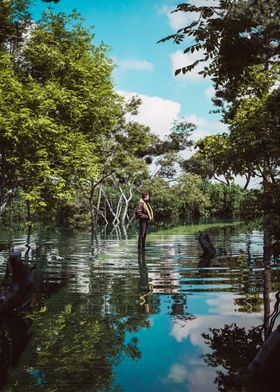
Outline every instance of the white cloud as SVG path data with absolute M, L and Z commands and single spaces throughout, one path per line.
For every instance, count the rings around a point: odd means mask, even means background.
M 186 67 L 192 64 L 196 61 L 204 57 L 202 51 L 196 51 L 193 53 L 188 53 L 184 54 L 183 51 L 178 50 L 170 55 L 173 74 L 177 69 L 183 68 L 181 67 Z M 185 74 L 181 73 L 175 77 L 178 78 L 179 76 L 180 82 L 183 80 L 190 82 L 194 82 L 201 81 L 208 78 L 204 78 L 199 72 L 203 70 L 205 66 L 209 65 L 209 61 L 201 62 L 196 65 L 193 70 Z
M 188 373 L 186 367 L 186 366 L 179 364 L 174 364 L 170 369 L 167 379 L 175 383 L 181 383 L 188 380 Z
M 181 107 L 180 103 L 170 100 L 164 99 L 160 97 L 156 96 L 150 96 L 134 93 L 133 92 L 119 91 L 119 93 L 128 99 L 136 95 L 140 97 L 142 101 L 142 105 L 140 106 L 138 115 L 133 117 L 134 120 L 139 122 L 145 125 L 150 127 L 151 131 L 157 134 L 158 136 L 163 137 L 169 133 L 175 119 L 179 118 Z
M 121 60 L 117 61 L 118 66 L 120 70 L 125 72 L 126 71 L 130 70 L 137 71 L 154 71 L 154 64 L 146 60 L 130 59 L 126 60 Z
M 211 101 L 211 100 L 214 96 L 215 94 L 215 90 L 213 86 L 209 86 L 205 91 L 205 93 L 204 93 L 207 99 Z
M 179 12 L 171 13 L 172 9 L 171 9 L 167 6 L 162 7 L 162 12 L 166 15 L 167 15 L 170 27 L 175 31 L 176 31 L 181 28 L 187 26 L 193 19 L 194 21 L 194 16 L 184 12 Z
M 185 117 L 184 118 L 185 120 L 192 123 L 196 125 L 197 129 L 194 132 L 192 136 L 192 140 L 196 141 L 200 139 L 201 138 L 211 135 L 219 133 L 222 133 L 227 131 L 227 126 L 223 123 L 219 121 L 213 121 L 203 117 L 199 117 L 195 114 L 192 114 Z
M 184 117 L 180 116 L 181 106 L 178 102 L 161 98 L 157 96 L 150 96 L 139 94 L 135 92 L 119 91 L 117 92 L 122 95 L 127 99 L 130 99 L 131 97 L 136 95 L 140 97 L 142 101 L 142 105 L 140 106 L 138 116 L 133 116 L 133 120 L 150 127 L 152 132 L 163 138 L 169 134 L 175 120 L 183 119 L 196 125 L 197 127 L 190 139 L 194 141 L 212 134 L 226 132 L 227 128 L 225 124 L 215 120 L 213 121 L 203 117 L 198 117 L 195 113 Z M 180 152 L 181 157 L 188 160 L 194 152 L 194 149 L 187 149 Z
M 168 18 L 169 24 L 171 28 L 175 31 L 176 31 L 188 25 L 192 22 L 198 18 L 199 13 L 195 12 L 184 12 L 180 11 L 171 13 L 176 8 L 171 8 L 167 6 L 162 7 L 162 11 Z M 218 6 L 219 4 L 219 0 L 206 0 L 208 1 L 202 0 L 194 0 L 190 2 L 190 3 L 196 6 Z

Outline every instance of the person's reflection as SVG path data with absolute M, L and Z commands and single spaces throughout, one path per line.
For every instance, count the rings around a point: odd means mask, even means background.
M 138 252 L 138 257 L 139 271 L 140 277 L 139 282 L 140 304 L 141 309 L 143 313 L 149 313 L 150 311 L 148 299 L 148 296 L 153 293 L 153 288 L 152 284 L 149 284 L 148 277 L 148 272 L 145 259 L 145 252 Z
M 28 329 L 28 323 L 23 319 L 16 314 L 12 312 L 4 314 L 0 315 L 0 355 L 1 359 L 0 374 L 0 389 L 5 384 L 7 377 L 9 367 L 14 367 L 17 363 L 22 352 L 26 346 L 29 338 Z

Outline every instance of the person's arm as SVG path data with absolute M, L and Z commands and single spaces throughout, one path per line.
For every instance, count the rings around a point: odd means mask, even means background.
M 136 210 L 136 216 L 138 219 L 145 220 L 149 220 L 149 218 L 147 214 L 143 211 L 143 203 L 140 202 L 137 207 Z

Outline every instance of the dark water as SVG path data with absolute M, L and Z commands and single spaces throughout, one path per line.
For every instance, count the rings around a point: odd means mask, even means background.
M 115 234 L 108 235 L 100 234 L 94 239 L 89 232 L 73 233 L 65 231 L 39 231 L 32 234 L 30 240 L 29 263 L 36 264 L 35 279 L 36 285 L 31 301 L 8 320 L 1 321 L 0 353 L 1 357 L 0 382 L 5 391 L 43 390 L 48 391 L 172 391 L 211 392 L 223 387 L 232 391 L 249 390 L 240 378 L 239 373 L 253 355 L 244 342 L 242 348 L 248 357 L 236 362 L 236 339 L 253 327 L 262 324 L 264 311 L 263 298 L 264 285 L 263 270 L 263 234 L 257 231 L 245 233 L 237 229 L 226 229 L 213 232 L 212 238 L 219 254 L 211 261 L 200 258 L 201 249 L 195 235 L 149 235 L 147 248 L 144 254 L 137 253 L 135 236 L 121 238 Z M 25 252 L 26 233 L 2 234 L 0 257 L 0 277 L 3 278 L 10 245 Z M 272 261 L 269 290 L 272 310 L 275 292 L 279 289 L 279 267 L 277 261 Z M 216 328 L 221 339 L 211 340 L 212 335 L 208 328 Z M 231 335 L 224 325 L 231 325 Z

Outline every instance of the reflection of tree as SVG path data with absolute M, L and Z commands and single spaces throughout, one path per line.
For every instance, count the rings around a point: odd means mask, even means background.
M 20 317 L 14 313 L 8 313 L 4 315 L 2 313 L 0 320 L 0 384 L 0 389 L 4 384 L 6 380 L 8 370 L 10 366 L 15 366 L 19 358 L 22 351 L 25 347 L 27 343 L 28 339 L 28 324 Z
M 170 315 L 175 316 L 179 318 L 185 316 L 189 316 L 188 319 L 192 319 L 192 317 L 188 314 L 187 307 L 187 302 L 186 295 L 184 294 L 174 294 L 176 295 L 172 295 L 172 302 Z
M 226 325 L 222 328 L 218 329 L 214 328 L 210 328 L 210 334 L 203 333 L 202 335 L 205 340 L 207 345 L 212 349 L 211 353 L 204 355 L 204 359 L 207 364 L 212 367 L 218 367 L 222 366 L 226 371 L 217 370 L 217 376 L 214 382 L 218 385 L 218 390 L 224 392 L 259 391 L 259 390 L 253 381 L 249 379 L 247 372 L 248 366 L 256 354 L 262 343 L 261 333 L 254 329 L 246 331 L 245 328 L 240 328 L 235 324 L 230 325 Z
M 239 312 L 252 313 L 257 313 L 261 312 L 263 303 L 263 300 L 258 293 L 254 294 L 246 293 L 240 298 L 235 298 L 234 300 L 234 304 L 238 306 L 238 310 Z
M 218 386 L 219 391 L 230 391 L 234 392 L 245 391 L 271 391 L 270 387 L 279 387 L 279 383 L 275 371 L 278 372 L 277 362 L 279 364 L 279 345 L 272 348 L 277 355 L 265 356 L 262 365 L 266 370 L 263 372 L 256 370 L 254 379 L 248 377 L 248 366 L 254 359 L 258 351 L 271 334 L 276 317 L 279 313 L 277 303 L 272 314 L 270 312 L 271 272 L 271 237 L 264 229 L 263 278 L 263 299 L 264 320 L 261 328 L 255 328 L 247 331 L 243 328 L 238 327 L 234 324 L 230 325 L 226 325 L 220 329 L 210 329 L 210 334 L 201 334 L 212 350 L 212 352 L 203 356 L 207 364 L 214 367 L 222 366 L 226 372 L 217 369 L 217 377 L 215 381 Z M 245 293 L 245 298 L 235 300 L 242 310 L 247 312 L 259 310 L 261 298 L 256 294 L 251 293 L 247 286 Z M 257 385 L 255 380 L 262 377 L 265 384 Z
M 147 267 L 144 254 L 140 254 L 138 260 L 138 275 L 134 266 L 126 265 L 122 259 L 116 259 L 116 264 L 117 268 L 111 269 L 109 264 L 106 271 L 104 264 L 91 264 L 89 273 L 90 277 L 88 304 L 92 313 L 100 315 L 106 315 L 117 314 L 121 316 L 143 313 L 155 314 L 159 312 L 159 300 L 158 296 L 152 294 L 152 287 L 149 282 Z M 99 274 L 99 268 L 105 269 Z M 143 315 L 142 317 L 148 317 Z
M 0 387 L 5 383 L 9 369 L 16 366 L 21 354 L 25 347 L 29 339 L 29 327 L 34 321 L 40 319 L 40 313 L 47 310 L 46 300 L 51 294 L 61 288 L 66 283 L 47 282 L 39 278 L 34 287 L 30 300 L 21 309 L 16 312 L 10 312 L 0 315 Z
M 147 326 L 145 319 L 141 317 L 126 317 L 122 318 L 106 317 L 98 319 L 91 314 L 74 312 L 71 305 L 66 305 L 64 310 L 46 319 L 47 314 L 34 322 L 36 330 L 36 335 L 32 343 L 32 356 L 29 361 L 30 365 L 22 382 L 21 390 L 30 390 L 31 384 L 35 384 L 34 374 L 42 374 L 41 378 L 46 384 L 45 391 L 60 390 L 74 391 L 81 390 L 112 390 L 113 382 L 113 366 L 119 362 L 123 355 L 128 355 L 132 358 L 139 358 L 141 354 L 137 347 L 137 338 L 132 338 L 129 342 L 125 341 L 126 333 L 135 331 L 139 328 Z M 10 386 L 6 391 L 13 391 L 18 390 L 16 385 Z

